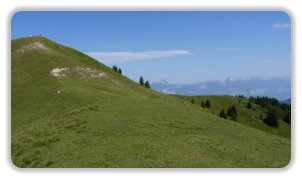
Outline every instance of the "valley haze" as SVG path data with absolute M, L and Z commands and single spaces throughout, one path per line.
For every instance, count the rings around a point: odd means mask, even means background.
M 228 77 L 225 81 L 209 80 L 204 82 L 187 84 L 171 84 L 167 81 L 163 80 L 156 82 L 151 82 L 151 88 L 157 91 L 168 94 L 173 94 L 188 95 L 192 96 L 197 95 L 230 95 L 234 96 L 239 95 L 243 95 L 247 97 L 252 96 L 266 96 L 276 98 L 281 101 L 291 98 L 291 77 L 273 77 L 269 78 L 253 77 L 249 78 L 233 77 Z

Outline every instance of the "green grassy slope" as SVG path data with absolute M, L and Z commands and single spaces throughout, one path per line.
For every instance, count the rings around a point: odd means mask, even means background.
M 265 118 L 267 110 L 258 105 L 253 103 L 252 102 L 252 106 L 255 110 L 246 108 L 249 99 L 243 98 L 238 98 L 231 96 L 217 96 L 213 95 L 205 96 L 190 96 L 176 95 L 172 95 L 189 102 L 194 98 L 195 105 L 200 106 L 202 101 L 209 100 L 211 104 L 211 108 L 202 108 L 205 110 L 218 116 L 221 110 L 224 109 L 226 113 L 228 109 L 231 105 L 234 105 L 238 112 L 238 123 L 245 125 L 267 132 L 280 136 L 290 138 L 291 134 L 291 126 L 280 119 L 278 128 L 271 127 L 264 123 L 260 118 L 261 114 Z
M 28 37 L 12 41 L 11 79 L 11 157 L 14 164 L 19 167 L 285 167 L 290 160 L 290 139 L 278 136 L 227 120 L 223 120 L 204 109 L 173 96 L 163 94 L 144 88 L 125 77 L 120 75 L 93 59 L 73 49 L 62 46 L 42 37 Z M 85 68 L 90 68 L 106 74 L 105 76 L 93 78 L 90 73 L 77 71 L 78 67 Z M 71 69 L 67 76 L 55 77 L 50 72 L 57 67 Z M 20 51 L 34 42 L 39 42 L 45 46 L 47 50 L 40 49 Z

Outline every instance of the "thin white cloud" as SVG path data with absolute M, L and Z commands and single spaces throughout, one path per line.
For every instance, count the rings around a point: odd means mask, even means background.
M 274 28 L 289 28 L 290 26 L 290 24 L 289 23 L 279 24 L 281 23 L 277 23 L 271 26 Z
M 238 51 L 241 49 L 237 48 L 215 48 L 216 51 Z
M 187 55 L 192 54 L 191 52 L 183 50 L 172 50 L 168 51 L 153 51 L 133 52 L 90 52 L 86 54 L 104 63 L 118 63 L 136 60 L 144 60 L 158 58 L 163 58 L 174 57 L 180 55 Z

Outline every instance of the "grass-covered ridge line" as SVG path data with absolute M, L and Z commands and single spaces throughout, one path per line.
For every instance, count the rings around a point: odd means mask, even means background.
M 14 164 L 19 167 L 284 167 L 289 163 L 291 150 L 289 138 L 276 135 L 245 125 L 222 119 L 208 110 L 177 97 L 160 93 L 143 87 L 86 55 L 80 52 L 53 42 L 43 37 L 29 37 L 12 40 L 11 79 L 11 157 Z M 73 70 L 78 67 L 94 69 L 107 74 L 99 78 L 83 78 L 79 72 Z M 48 50 L 39 49 L 27 51 L 19 55 L 18 49 L 36 42 L 43 44 Z M 72 69 L 66 76 L 58 77 L 51 75 L 51 70 L 58 67 Z

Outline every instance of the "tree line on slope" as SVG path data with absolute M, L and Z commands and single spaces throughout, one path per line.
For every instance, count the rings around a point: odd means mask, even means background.
M 202 101 L 201 103 L 201 107 L 205 107 L 210 108 L 211 106 L 211 104 L 209 100 L 207 98 L 206 102 Z M 194 98 L 191 99 L 191 100 L 192 105 L 193 104 L 195 103 Z
M 140 85 L 145 87 L 149 89 L 151 88 L 150 84 L 148 80 L 145 82 L 144 81 L 143 77 L 141 76 L 139 80 L 139 83 Z
M 231 120 L 236 122 L 238 121 L 237 118 L 238 115 L 236 107 L 233 105 L 232 105 L 228 108 L 227 113 L 226 113 L 224 109 L 221 110 L 219 116 L 225 119 L 229 116 Z M 207 99 L 204 103 L 203 99 L 201 102 L 201 107 L 211 108 L 211 105 L 210 100 Z M 195 103 L 194 98 L 191 99 L 191 100 L 192 105 L 193 104 Z
M 291 105 L 283 103 L 279 103 L 279 102 L 276 98 L 262 97 L 256 96 L 258 97 L 249 97 L 249 99 L 246 105 L 246 108 L 255 111 L 255 107 L 253 107 L 253 103 L 258 105 L 263 108 L 267 111 L 266 115 L 264 118 L 261 114 L 260 118 L 264 123 L 272 127 L 274 127 L 278 128 L 279 126 L 279 120 L 280 118 L 284 121 L 289 124 L 291 124 Z M 236 108 L 235 105 L 231 105 L 228 109 L 229 110 L 222 109 L 219 114 L 219 116 L 225 119 L 229 118 L 233 121 L 238 122 L 237 115 L 238 117 L 238 113 Z M 205 107 L 210 108 L 211 104 L 209 100 L 206 100 L 206 102 L 202 101 L 201 103 L 201 107 Z M 246 97 L 242 95 L 237 95 L 234 97 L 239 98 L 239 103 L 241 103 L 241 99 Z M 193 98 L 192 97 L 191 102 L 193 105 L 195 102 Z
M 219 115 L 221 115 L 219 116 L 225 119 L 227 119 L 227 116 L 229 116 L 232 121 L 238 122 L 237 115 L 238 117 L 238 113 L 236 107 L 233 105 L 231 105 L 228 109 L 226 114 L 224 109 L 221 110 Z
M 143 78 L 141 75 L 139 82 L 139 84 L 149 89 L 151 88 L 150 84 L 148 80 L 147 80 L 145 83 Z M 113 65 L 112 70 L 119 73 L 120 74 L 122 74 L 122 72 L 121 68 L 119 68 L 115 65 Z
M 113 65 L 112 69 L 114 70 L 112 71 L 119 72 L 117 73 L 122 74 L 122 72 L 121 68 L 119 68 L 115 65 Z
M 284 121 L 289 124 L 291 124 L 291 106 L 290 104 L 280 103 L 279 102 L 276 98 L 270 98 L 266 96 L 262 96 L 253 97 L 251 96 L 247 99 L 249 100 L 247 106 L 247 108 L 252 109 L 252 103 L 254 103 L 258 105 L 267 110 L 267 113 L 265 118 L 262 117 L 264 116 L 260 116 L 260 119 L 263 120 L 264 123 L 272 127 L 274 127 L 278 128 L 279 126 L 279 118 L 280 118 Z M 237 98 L 247 98 L 242 95 L 238 95 Z M 255 109 L 254 107 L 253 110 Z
M 249 97 L 249 102 L 253 102 L 253 103 L 257 104 L 268 111 L 267 114 L 266 118 L 263 119 L 264 122 L 269 125 L 273 127 L 277 127 L 279 126 L 278 121 L 280 117 L 285 123 L 291 124 L 291 105 L 289 104 L 283 103 L 279 103 L 279 101 L 275 98 L 271 98 L 263 96 L 261 98 L 260 96 L 254 97 L 250 96 L 252 97 Z

